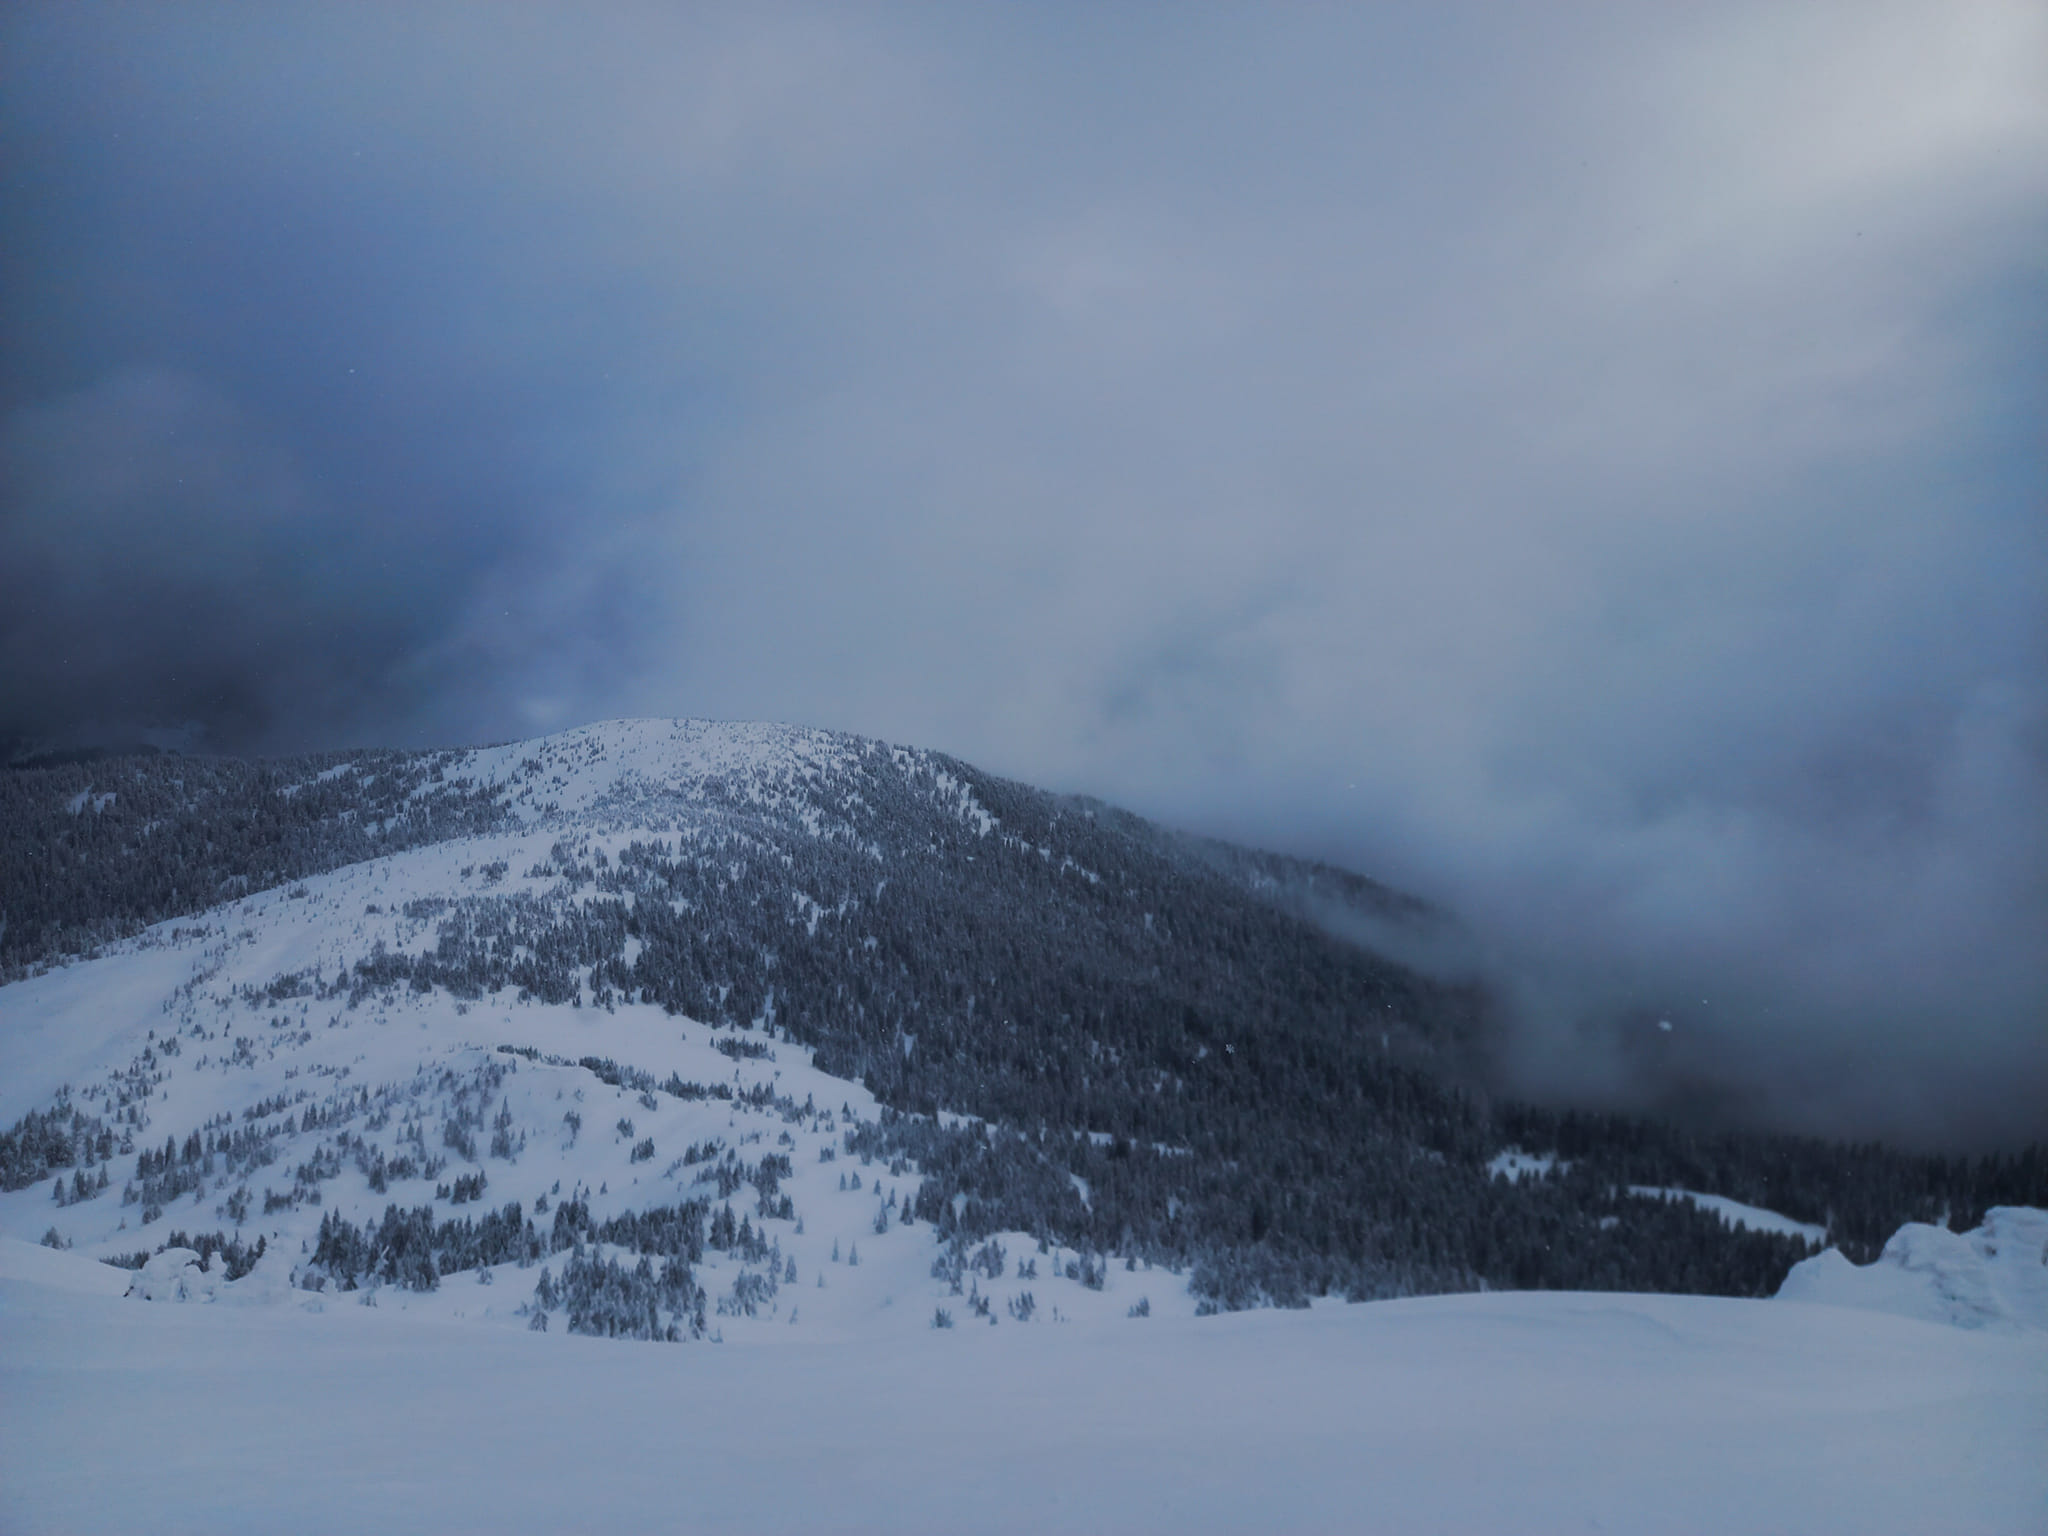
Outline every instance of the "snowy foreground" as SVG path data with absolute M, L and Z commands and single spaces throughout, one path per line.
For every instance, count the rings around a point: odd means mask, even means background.
M 6 1243 L 0 1282 L 0 1527 L 11 1532 L 1092 1530 L 2041 1532 L 2048 1522 L 2048 1333 L 1971 1330 L 1838 1306 L 1678 1297 L 1492 1294 L 1225 1316 L 904 1335 L 787 1345 L 666 1347 L 534 1334 L 348 1305 L 324 1310 L 147 1304 L 116 1295 L 127 1277 L 77 1257 Z

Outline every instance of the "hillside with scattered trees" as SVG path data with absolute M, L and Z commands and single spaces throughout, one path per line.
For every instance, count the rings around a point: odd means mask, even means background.
M 406 906 L 405 943 L 377 939 L 338 972 L 277 977 L 271 995 L 364 1002 L 401 991 L 607 1009 L 648 1005 L 734 1030 L 732 1055 L 753 1031 L 813 1047 L 819 1069 L 866 1085 L 887 1112 L 856 1135 L 860 1154 L 923 1173 L 915 1213 L 959 1252 L 999 1231 L 1029 1231 L 1077 1250 L 1173 1265 L 1215 1307 L 1493 1287 L 1676 1290 L 1765 1296 L 1809 1247 L 1799 1236 L 1734 1229 L 1695 1205 L 1631 1193 L 1642 1186 L 1700 1189 L 1826 1227 L 1853 1257 L 1867 1257 L 1906 1220 L 1974 1225 L 1991 1203 L 2048 1203 L 2041 1149 L 1964 1161 L 1786 1137 L 1699 1134 L 1648 1120 L 1489 1101 L 1467 1070 L 1489 1022 L 1483 988 L 1427 976 L 1332 932 L 1331 913 L 1422 934 L 1449 921 L 1423 904 L 1341 870 L 1188 838 L 1093 801 L 1045 793 L 941 756 L 808 732 L 831 749 L 825 766 L 768 756 L 761 768 L 616 784 L 572 816 L 544 797 L 566 781 L 531 759 L 512 780 L 471 771 L 465 754 L 362 754 L 264 764 L 162 757 L 55 766 L 0 775 L 0 952 L 18 972 L 245 892 L 454 837 L 524 836 L 538 851 Z M 92 1128 L 46 1116 L 0 1138 L 0 1167 L 63 1169 Z M 393 1207 L 391 1242 L 333 1232 L 333 1253 L 446 1253 L 463 1245 Z M 681 1270 L 662 1302 L 660 1332 L 701 1312 Z M 1491 1167 L 1510 1148 L 1549 1159 L 1548 1174 L 1511 1181 Z

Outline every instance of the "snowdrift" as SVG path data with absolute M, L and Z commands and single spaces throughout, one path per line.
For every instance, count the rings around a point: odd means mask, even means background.
M 130 1274 L 90 1257 L 0 1235 L 0 1281 L 16 1281 L 55 1289 L 118 1297 L 129 1288 Z
M 1994 1207 L 1981 1226 L 1964 1235 L 1917 1222 L 1901 1228 L 1872 1265 L 1857 1267 L 1835 1248 L 1794 1266 L 1779 1290 L 1778 1299 L 1864 1309 L 1972 1329 L 2006 1333 L 2048 1329 L 2048 1211 L 2020 1207 Z

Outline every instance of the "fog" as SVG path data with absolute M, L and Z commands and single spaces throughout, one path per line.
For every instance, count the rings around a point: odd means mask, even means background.
M 625 713 L 786 719 L 938 747 L 1015 778 L 1103 796 L 1181 826 L 1344 863 L 1451 907 L 1473 935 L 1459 955 L 1501 998 L 1500 1083 L 1572 1101 L 1682 1109 L 1706 1119 L 1971 1146 L 2042 1133 L 2048 1043 L 2048 12 L 1989 3 L 1508 11 L 1497 6 L 1101 13 L 1092 9 L 274 9 L 12 6 L 0 23 L 0 732 L 21 750 L 140 741 L 233 753 L 504 740 Z

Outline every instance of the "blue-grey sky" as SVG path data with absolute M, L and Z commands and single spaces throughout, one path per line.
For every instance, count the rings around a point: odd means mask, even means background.
M 1516 1021 L 1504 1062 L 1514 1084 L 1639 1103 L 1682 1096 L 1776 1123 L 1927 1138 L 2040 1133 L 2048 1064 L 2048 7 L 1851 5 L 1211 7 L 10 6 L 0 21 L 0 735 L 49 743 L 164 737 L 236 751 L 501 740 L 622 713 L 790 719 L 946 748 L 994 770 L 1392 878 L 1465 913 Z

